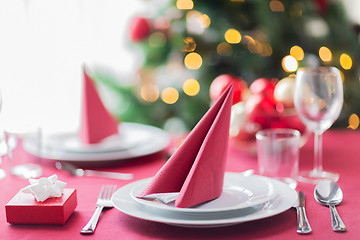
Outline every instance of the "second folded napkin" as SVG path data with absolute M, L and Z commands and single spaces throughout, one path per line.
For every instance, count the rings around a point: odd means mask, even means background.
M 83 82 L 82 110 L 80 136 L 81 141 L 86 144 L 90 144 L 97 143 L 107 137 L 118 133 L 118 122 L 107 110 L 102 102 L 92 78 L 90 77 L 84 69 L 83 71 L 84 75 Z
M 228 147 L 230 119 L 232 103 L 233 87 L 232 83 L 214 104 L 207 112 L 189 134 L 182 144 L 155 176 L 150 183 L 138 197 L 143 198 L 151 194 L 179 192 L 179 194 L 175 201 L 175 206 L 183 208 L 190 207 L 219 197 L 222 193 Z

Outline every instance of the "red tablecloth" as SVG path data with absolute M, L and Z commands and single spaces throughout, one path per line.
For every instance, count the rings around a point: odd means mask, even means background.
M 75 211 L 65 225 L 61 226 L 33 225 L 11 225 L 6 222 L 5 210 L 4 206 L 20 189 L 28 184 L 27 180 L 17 178 L 8 174 L 6 178 L 0 181 L 1 194 L 0 199 L 0 240 L 19 239 L 129 239 L 277 239 L 360 239 L 360 209 L 359 205 L 360 193 L 359 185 L 360 155 L 360 132 L 345 130 L 332 130 L 324 133 L 324 169 L 340 172 L 341 177 L 338 182 L 344 193 L 344 200 L 337 209 L 349 231 L 342 233 L 333 232 L 331 228 L 329 209 L 318 204 L 313 197 L 314 185 L 300 183 L 297 189 L 305 191 L 307 214 L 314 232 L 309 235 L 297 235 L 296 230 L 296 211 L 292 208 L 278 215 L 264 219 L 221 228 L 187 228 L 179 227 L 137 219 L 126 215 L 116 209 L 106 210 L 102 215 L 95 234 L 88 236 L 81 235 L 79 231 L 92 215 L 99 190 L 102 184 L 116 184 L 120 187 L 132 181 L 153 176 L 165 162 L 164 154 L 158 154 L 131 160 L 118 162 L 115 166 L 101 167 L 101 169 L 122 172 L 131 172 L 135 174 L 135 179 L 128 181 L 123 181 L 86 177 L 81 178 L 73 177 L 62 171 L 56 169 L 50 162 L 46 162 L 44 168 L 44 176 L 49 176 L 56 173 L 59 179 L 68 183 L 68 187 L 78 189 L 78 205 Z M 238 172 L 251 168 L 256 169 L 257 162 L 255 157 L 231 147 L 227 164 L 227 171 Z M 312 139 L 301 149 L 300 164 L 300 169 L 310 169 L 313 165 L 313 140 Z

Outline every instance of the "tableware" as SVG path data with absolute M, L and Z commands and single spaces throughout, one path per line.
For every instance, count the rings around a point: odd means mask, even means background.
M 321 180 L 328 179 L 335 181 L 339 180 L 339 173 L 327 172 L 323 170 L 322 161 L 322 136 L 323 132 L 330 128 L 333 123 L 338 117 L 341 111 L 343 103 L 343 89 L 340 71 L 334 67 L 310 67 L 308 68 L 302 68 L 298 69 L 296 76 L 294 99 L 295 108 L 300 118 L 310 130 L 315 133 L 314 156 L 314 169 L 310 171 L 300 172 L 299 181 L 310 183 L 316 183 Z
M 124 180 L 130 180 L 133 178 L 133 174 L 127 173 L 109 172 L 105 171 L 89 170 L 85 170 L 81 168 L 77 168 L 77 167 L 67 162 L 56 162 L 55 165 L 57 169 L 62 169 L 70 173 L 71 175 L 80 177 L 85 176 L 99 177 L 115 179 Z
M 36 178 L 42 176 L 42 131 L 40 127 L 31 125 L 26 125 L 24 126 L 6 126 L 4 131 L 6 144 L 7 144 L 7 152 L 6 157 L 9 161 L 10 169 L 11 174 L 23 178 Z M 29 141 L 38 154 L 35 156 L 27 154 L 24 150 Z
M 0 167 L 3 162 L 3 156 L 6 155 L 7 149 L 7 148 L 6 144 L 4 140 L 4 136 L 3 132 L 1 132 L 0 145 Z M 5 170 L 1 168 L 0 169 L 0 180 L 3 179 L 6 175 Z M 0 91 L 0 112 L 2 109 L 2 95 Z
M 314 196 L 316 200 L 320 203 L 329 207 L 330 208 L 331 216 L 331 221 L 333 230 L 342 232 L 347 230 L 345 225 L 339 215 L 335 207 L 335 205 L 337 205 L 342 201 L 343 197 L 343 195 L 342 191 L 338 185 L 334 182 L 330 180 L 321 180 L 316 186 L 314 192 Z
M 89 221 L 80 232 L 83 234 L 90 234 L 94 233 L 95 230 L 101 213 L 104 207 L 105 208 L 110 208 L 114 207 L 111 198 L 113 194 L 116 190 L 116 186 L 114 185 L 106 185 L 101 188 L 98 199 L 96 205 L 97 205 L 96 209 L 94 213 Z
M 297 233 L 303 234 L 307 234 L 312 232 L 312 230 L 305 211 L 305 196 L 303 191 L 299 191 L 298 194 L 298 198 L 296 202 L 293 207 L 295 207 L 297 212 Z
M 133 199 L 130 194 L 132 188 L 138 184 L 138 182 L 131 183 L 117 190 L 112 197 L 112 201 L 116 209 L 130 216 L 146 220 L 180 226 L 185 227 L 218 227 L 231 225 L 270 217 L 281 213 L 289 209 L 295 202 L 297 198 L 296 191 L 290 188 L 284 183 L 274 179 L 267 179 L 274 185 L 278 192 L 278 195 L 272 200 L 256 207 L 252 207 L 235 211 L 217 212 L 217 213 L 202 215 L 204 214 L 188 213 L 181 213 L 164 210 L 152 209 L 141 204 Z M 226 175 L 233 174 L 237 175 L 239 173 L 226 173 Z
M 117 139 L 117 144 L 121 144 L 120 139 L 126 139 L 127 144 L 127 148 L 121 147 L 117 147 L 112 143 L 108 144 L 107 140 L 103 143 L 86 146 L 78 145 L 73 145 L 69 148 L 65 143 L 58 146 L 55 144 L 61 141 L 66 142 L 70 142 L 74 140 L 74 136 L 78 133 L 61 134 L 57 135 L 57 134 L 50 135 L 45 137 L 45 142 L 52 138 L 55 140 L 45 143 L 43 150 L 43 157 L 52 160 L 89 162 L 123 160 L 147 155 L 158 152 L 164 149 L 169 145 L 170 139 L 169 135 L 164 131 L 158 128 L 151 126 L 134 123 L 126 123 L 124 122 L 119 125 L 119 134 L 122 136 Z M 26 150 L 35 155 L 39 154 L 38 153 L 32 144 L 30 143 L 26 145 Z M 77 151 L 68 151 L 71 150 L 77 149 Z
M 194 206 L 195 207 L 183 208 L 175 207 L 174 202 L 178 194 L 179 193 L 159 194 L 158 199 L 163 199 L 167 197 L 168 199 L 159 201 L 150 198 L 149 200 L 136 197 L 143 191 L 143 190 L 151 180 L 151 178 L 141 180 L 131 189 L 130 194 L 133 199 L 141 204 L 156 210 L 164 210 L 182 213 L 210 213 L 232 211 L 257 206 L 273 199 L 278 195 L 277 191 L 272 183 L 265 177 L 254 175 L 245 177 L 243 174 L 230 174 L 226 173 L 224 180 L 223 191 L 220 197 L 210 201 Z M 162 194 L 164 197 L 160 198 Z
M 297 185 L 298 169 L 300 136 L 300 132 L 293 129 L 267 129 L 256 132 L 259 174 L 261 175 L 278 179 L 288 184 L 291 188 L 295 189 Z

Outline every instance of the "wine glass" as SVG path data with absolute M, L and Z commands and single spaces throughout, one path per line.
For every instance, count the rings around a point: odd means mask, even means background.
M 1 165 L 3 160 L 3 156 L 6 155 L 6 150 L 7 150 L 3 132 L 1 132 L 0 135 L 1 135 L 0 138 L 0 165 Z M 3 171 L 5 170 L 0 168 L 0 180 L 4 178 L 6 175 L 5 171 Z M 0 91 L 0 112 L 2 108 L 2 96 Z
M 340 71 L 334 67 L 308 67 L 298 69 L 296 76 L 294 98 L 295 108 L 300 118 L 310 131 L 314 133 L 315 140 L 314 143 L 314 169 L 309 171 L 300 172 L 299 177 L 299 181 L 309 183 L 313 183 L 315 184 L 321 180 L 326 179 L 332 180 L 336 182 L 339 178 L 339 174 L 334 172 L 328 172 L 323 170 L 322 161 L 322 136 L 323 132 L 330 128 L 339 115 L 343 105 L 343 89 Z

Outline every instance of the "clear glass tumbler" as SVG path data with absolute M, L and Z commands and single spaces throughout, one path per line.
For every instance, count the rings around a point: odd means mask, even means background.
M 256 133 L 257 144 L 258 162 L 259 174 L 265 176 L 280 180 L 288 184 L 291 188 L 295 189 L 297 185 L 298 171 L 299 167 L 300 132 L 293 129 L 265 129 Z

